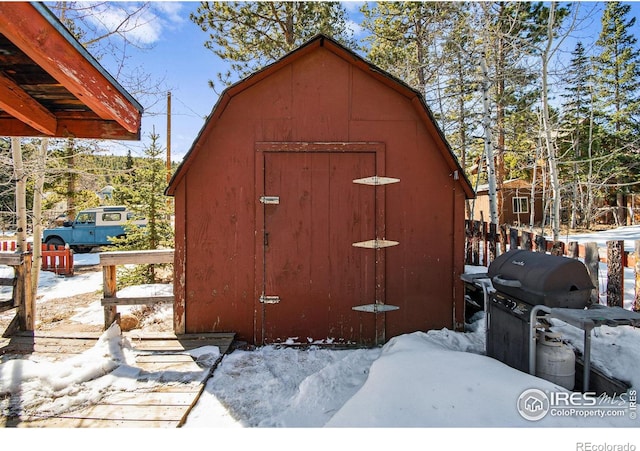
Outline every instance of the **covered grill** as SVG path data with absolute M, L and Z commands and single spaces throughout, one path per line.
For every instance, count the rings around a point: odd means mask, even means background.
M 487 325 L 486 350 L 488 355 L 524 372 L 529 372 L 529 336 L 532 324 L 531 313 L 533 308 L 538 305 L 544 305 L 550 308 L 584 309 L 588 305 L 593 287 L 591 280 L 584 264 L 578 260 L 525 250 L 513 250 L 500 255 L 490 264 L 487 275 L 494 287 L 487 304 Z
M 495 259 L 488 268 L 488 276 L 492 281 L 493 287 L 504 294 L 518 299 L 532 305 L 543 304 L 549 307 L 585 308 L 588 304 L 593 286 L 584 264 L 578 260 L 569 258 L 524 250 L 513 250 L 503 254 Z

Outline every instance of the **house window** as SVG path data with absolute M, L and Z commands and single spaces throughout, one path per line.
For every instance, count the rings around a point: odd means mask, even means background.
M 529 211 L 529 199 L 525 197 L 514 197 L 513 200 L 513 213 L 515 214 L 524 213 L 528 213 Z

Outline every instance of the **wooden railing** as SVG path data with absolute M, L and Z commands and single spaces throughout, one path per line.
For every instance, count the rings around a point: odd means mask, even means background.
M 173 263 L 174 249 L 169 249 L 165 250 L 123 251 L 118 251 L 104 252 L 100 253 L 100 264 L 103 269 L 103 298 L 101 303 L 104 308 L 105 330 L 115 321 L 119 321 L 119 316 L 117 312 L 117 306 L 130 305 L 151 305 L 160 303 L 169 304 L 173 304 L 174 300 L 174 296 L 123 297 L 117 297 L 117 266 L 133 264 L 156 264 Z
M 12 296 L 10 300 L 0 302 L 0 311 L 4 311 L 16 308 L 17 313 L 13 320 L 5 331 L 4 336 L 9 336 L 17 328 L 24 331 L 33 331 L 35 326 L 35 300 L 32 295 L 31 284 L 31 272 L 32 258 L 31 253 L 12 253 L 0 252 L 0 265 L 11 266 L 15 272 L 13 278 L 0 278 L 0 285 L 5 286 L 12 286 Z
M 606 297 L 607 305 L 624 307 L 624 269 L 629 268 L 634 271 L 635 285 L 635 295 L 632 303 L 634 310 L 640 310 L 640 241 L 634 241 L 633 251 L 625 250 L 625 242 L 620 240 L 607 241 L 605 248 L 594 242 L 580 243 L 573 241 L 549 241 L 544 236 L 516 228 L 512 228 L 505 226 L 497 227 L 493 224 L 477 221 L 466 221 L 465 226 L 466 234 L 465 263 L 470 265 L 483 266 L 488 266 L 499 254 L 511 249 L 523 249 L 540 252 L 547 252 L 551 254 L 582 259 L 596 289 L 595 294 L 599 293 L 599 282 L 600 264 L 606 264 Z

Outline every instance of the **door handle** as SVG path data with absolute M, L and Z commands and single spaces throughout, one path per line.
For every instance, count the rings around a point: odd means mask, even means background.
M 266 232 L 264 234 L 264 246 L 268 246 L 269 244 L 269 234 L 270 233 Z

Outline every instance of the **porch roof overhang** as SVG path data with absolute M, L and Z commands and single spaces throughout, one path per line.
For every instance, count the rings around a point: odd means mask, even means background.
M 0 136 L 25 137 L 85 138 L 98 139 L 139 140 L 143 108 L 79 43 L 45 5 L 34 2 L 0 2 Z

